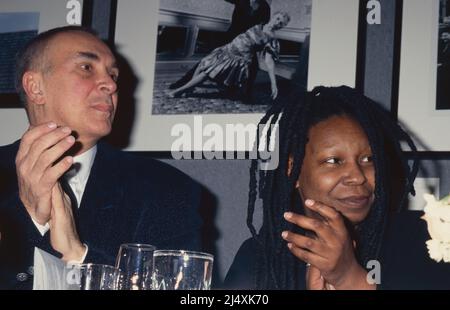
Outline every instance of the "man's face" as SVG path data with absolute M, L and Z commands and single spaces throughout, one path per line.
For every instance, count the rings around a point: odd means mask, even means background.
M 50 41 L 47 60 L 50 66 L 49 72 L 43 74 L 43 79 L 45 102 L 44 108 L 45 114 L 45 121 L 53 121 L 62 126 L 68 126 L 77 133 L 80 142 L 95 142 L 110 133 L 117 105 L 117 83 L 118 71 L 113 54 L 107 46 L 94 36 L 81 32 L 70 32 L 64 34 L 60 34 Z
M 298 183 L 300 194 L 303 200 L 312 199 L 335 208 L 354 224 L 361 222 L 367 215 L 374 201 L 375 179 L 375 172 L 372 160 L 372 152 L 366 134 L 357 122 L 350 118 L 342 116 L 334 116 L 318 123 L 309 130 L 308 141 Z

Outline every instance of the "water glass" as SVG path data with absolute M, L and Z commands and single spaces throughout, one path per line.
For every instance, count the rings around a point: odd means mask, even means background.
M 154 262 L 153 267 L 153 290 L 209 290 L 211 285 L 213 261 L 213 256 L 207 253 L 177 250 L 158 250 L 154 252 L 153 258 Z
M 119 271 L 115 268 L 113 266 L 97 264 L 82 264 L 75 267 L 75 271 L 78 272 L 79 286 L 81 290 L 114 290 L 118 289 Z
M 120 271 L 119 289 L 124 290 L 150 290 L 152 283 L 151 279 L 153 263 L 153 252 L 157 249 L 154 246 L 146 244 L 121 244 L 115 265 Z

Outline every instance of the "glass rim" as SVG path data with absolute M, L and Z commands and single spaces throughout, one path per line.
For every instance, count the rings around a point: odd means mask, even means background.
M 119 269 L 111 265 L 104 264 L 88 263 L 82 263 L 84 264 L 79 264 L 75 265 L 77 269 L 78 268 L 83 268 L 100 267 L 106 269 L 113 269 L 119 271 L 120 271 Z
M 124 243 L 120 245 L 120 249 L 124 248 L 137 249 L 145 251 L 154 251 L 157 249 L 156 246 L 148 244 L 138 243 Z
M 208 259 L 212 261 L 214 260 L 214 256 L 213 255 L 209 253 L 196 251 L 180 250 L 155 250 L 153 254 L 154 258 L 156 256 L 163 256 L 167 255 L 178 256 L 187 255 L 195 257 L 200 258 Z

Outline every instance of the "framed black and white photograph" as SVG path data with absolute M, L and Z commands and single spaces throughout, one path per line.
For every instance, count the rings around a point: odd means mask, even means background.
M 192 130 L 192 137 L 202 135 L 206 139 L 205 128 L 210 125 L 225 129 L 227 125 L 255 128 L 262 115 L 273 103 L 273 89 L 264 55 L 276 56 L 274 71 L 276 77 L 278 97 L 288 94 L 290 89 L 300 87 L 310 89 L 317 85 L 344 85 L 355 86 L 359 0 L 344 0 L 338 3 L 326 1 L 304 0 L 275 0 L 260 2 L 270 5 L 270 18 L 280 11 L 288 12 L 290 20 L 286 26 L 276 30 L 272 38 L 247 47 L 257 49 L 244 57 L 245 65 L 232 67 L 229 55 L 223 51 L 239 53 L 238 47 L 249 37 L 257 40 L 254 31 L 246 32 L 253 27 L 262 28 L 261 24 L 252 25 L 246 30 L 237 30 L 232 36 L 233 16 L 237 9 L 234 1 L 216 0 L 167 0 L 153 1 L 135 0 L 131 6 L 127 1 L 119 0 L 117 7 L 115 42 L 119 52 L 127 62 L 134 75 L 126 80 L 133 81 L 134 94 L 124 99 L 123 94 L 119 100 L 119 110 L 123 104 L 133 113 L 133 124 L 127 149 L 134 151 L 170 151 L 175 138 L 174 127 L 181 125 Z M 173 92 L 190 82 L 200 64 L 205 72 L 216 71 L 200 82 L 182 91 Z M 254 143 L 248 142 L 231 145 L 224 144 L 222 151 L 248 151 Z M 200 141 L 192 141 L 190 151 L 202 151 L 204 144 Z M 252 1 L 238 1 L 244 3 L 257 3 Z M 272 52 L 266 53 L 272 43 Z M 243 135 L 236 140 L 247 138 Z
M 312 0 L 291 0 L 287 1 L 257 0 L 216 0 L 210 1 L 187 0 L 183 1 L 159 0 L 157 43 L 152 111 L 154 115 L 177 114 L 205 114 L 264 113 L 272 103 L 275 96 L 286 94 L 294 87 L 306 87 L 309 43 L 311 23 Z M 275 90 L 273 90 L 269 72 L 272 68 L 275 79 Z
M 449 90 L 450 72 L 450 2 L 446 0 L 432 0 L 428 1 L 414 0 L 403 1 L 403 12 L 399 85 L 398 117 L 415 139 L 420 151 L 450 151 L 450 140 L 445 138 L 445 134 L 450 131 L 450 94 Z

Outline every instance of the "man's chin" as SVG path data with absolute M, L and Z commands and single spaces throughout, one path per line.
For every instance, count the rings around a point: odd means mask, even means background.
M 91 141 L 98 141 L 103 138 L 107 136 L 111 133 L 112 128 L 110 126 L 107 126 L 103 127 L 98 127 L 94 129 L 91 130 L 87 135 Z

